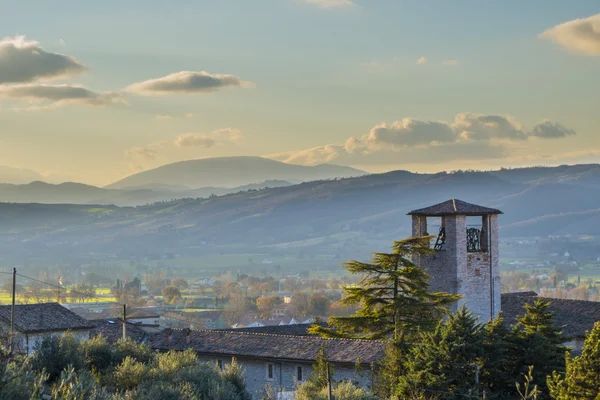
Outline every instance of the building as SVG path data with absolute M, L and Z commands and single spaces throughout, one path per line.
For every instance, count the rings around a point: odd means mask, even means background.
M 122 320 L 116 319 L 101 319 L 97 320 L 89 321 L 93 327 L 90 333 L 90 337 L 103 336 L 110 343 L 115 343 L 123 338 L 123 329 Z M 125 330 L 127 338 L 140 343 L 148 343 L 148 333 L 143 330 L 139 325 L 128 321 Z
M 68 332 L 72 332 L 78 340 L 82 340 L 89 339 L 93 324 L 57 303 L 43 303 L 39 304 L 15 305 L 14 325 L 15 329 L 15 336 L 13 342 L 16 351 L 29 354 L 34 351 L 36 347 L 45 337 L 55 335 L 62 335 Z M 11 306 L 0 306 L 0 337 L 9 339 L 11 330 Z
M 580 300 L 574 300 L 550 298 L 539 297 L 536 292 L 531 291 L 529 292 L 508 293 L 502 294 L 502 315 L 507 325 L 511 325 L 517 322 L 518 317 L 522 316 L 525 312 L 524 308 L 525 304 L 533 304 L 536 299 L 540 298 L 550 302 L 549 310 L 554 314 L 554 322 L 557 328 L 561 329 L 566 341 L 565 345 L 570 347 L 576 352 L 581 352 L 585 338 L 587 332 L 591 331 L 595 323 L 600 320 L 600 302 Z
M 202 361 L 213 362 L 222 368 L 234 358 L 245 369 L 246 388 L 254 398 L 262 398 L 261 394 L 270 388 L 280 393 L 289 393 L 294 391 L 296 385 L 310 378 L 319 349 L 323 347 L 335 371 L 334 381 L 351 380 L 361 387 L 372 387 L 374 377 L 372 369 L 374 364 L 381 360 L 385 353 L 385 343 L 380 341 L 337 339 L 329 339 L 313 336 L 301 336 L 229 331 L 206 330 L 202 331 L 178 330 L 167 330 L 149 337 L 152 348 L 161 351 L 193 349 Z
M 426 268 L 431 278 L 431 290 L 441 291 L 462 296 L 455 306 L 459 307 L 463 304 L 484 322 L 496 317 L 501 309 L 501 295 L 499 263 L 498 215 L 503 213 L 499 210 L 472 204 L 456 199 L 452 199 L 442 203 L 409 212 L 412 217 L 412 236 L 434 236 L 432 246 L 435 251 L 432 255 L 420 257 L 415 263 Z M 438 228 L 436 232 L 432 232 L 434 227 Z

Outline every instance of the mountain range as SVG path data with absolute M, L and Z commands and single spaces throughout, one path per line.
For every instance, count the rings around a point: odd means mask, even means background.
M 286 186 L 306 181 L 359 176 L 367 173 L 348 167 L 325 164 L 310 167 L 290 164 L 258 157 L 223 157 L 177 162 L 135 174 L 102 188 L 85 184 L 70 182 L 51 184 L 43 182 L 40 175 L 32 171 L 6 168 L 4 179 L 0 168 L 0 202 L 21 202 L 87 204 L 111 204 L 125 206 L 146 204 L 183 198 L 200 198 L 262 188 Z M 33 182 L 17 184 L 29 178 L 33 178 Z
M 507 169 L 496 171 L 461 171 L 450 173 L 422 174 L 400 171 L 342 179 L 314 181 L 293 185 L 246 191 L 203 199 L 183 199 L 134 207 L 103 206 L 97 205 L 0 204 L 0 254 L 76 254 L 93 252 L 142 255 L 151 252 L 170 252 L 193 255 L 224 252 L 245 253 L 268 252 L 297 253 L 302 250 L 342 254 L 345 258 L 375 250 L 382 250 L 394 240 L 410 235 L 410 218 L 405 214 L 411 210 L 455 198 L 482 205 L 501 209 L 500 224 L 502 237 L 546 237 L 550 235 L 600 235 L 600 164 Z

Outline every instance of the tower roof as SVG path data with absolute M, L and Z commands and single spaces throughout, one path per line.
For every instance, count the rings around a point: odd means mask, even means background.
M 476 205 L 456 199 L 450 199 L 450 200 L 434 205 L 409 212 L 408 215 L 427 216 L 465 215 L 470 216 L 474 216 L 494 214 L 502 214 L 501 210 Z

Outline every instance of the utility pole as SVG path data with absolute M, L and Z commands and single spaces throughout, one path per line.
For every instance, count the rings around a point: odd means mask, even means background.
M 122 338 L 124 342 L 126 339 L 126 304 L 123 304 L 123 308 L 122 323 Z
M 12 303 L 11 307 L 10 334 L 10 343 L 9 347 L 11 355 L 13 353 L 14 339 L 14 326 L 15 312 L 16 278 L 16 268 L 13 268 L 12 287 Z
M 331 382 L 330 369 L 329 362 L 327 362 L 326 365 L 327 381 L 328 399 L 329 400 L 333 400 Z

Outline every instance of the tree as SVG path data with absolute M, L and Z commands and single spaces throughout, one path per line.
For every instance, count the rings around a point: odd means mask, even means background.
M 533 304 L 525 304 L 526 313 L 518 319 L 518 322 L 514 328 L 515 340 L 519 350 L 519 356 L 516 362 L 517 371 L 515 371 L 515 375 L 527 374 L 529 366 L 533 366 L 533 384 L 537 385 L 541 393 L 540 397 L 546 397 L 547 391 L 547 377 L 555 371 L 559 373 L 563 372 L 565 368 L 565 353 L 568 349 L 562 345 L 565 341 L 560 330 L 555 327 L 553 313 L 549 310 L 550 302 L 537 298 Z
M 188 282 L 185 279 L 181 278 L 175 278 L 171 283 L 171 284 L 181 290 L 184 290 L 188 288 L 189 286 Z
M 258 310 L 259 316 L 262 318 L 267 318 L 271 317 L 274 307 L 277 305 L 283 304 L 283 300 L 280 296 L 276 295 L 272 295 L 268 296 L 263 296 L 259 297 L 256 301 L 256 305 Z
M 500 317 L 487 323 L 484 328 L 485 332 L 485 336 L 483 344 L 483 353 L 480 379 L 482 386 L 488 394 L 490 399 L 501 399 L 512 398 L 516 395 L 515 388 L 515 378 L 520 376 L 515 376 L 516 366 L 521 353 L 520 349 L 515 342 L 515 338 L 514 331 L 506 327 L 504 319 Z
M 179 289 L 176 287 L 171 285 L 164 288 L 163 287 L 162 293 L 167 303 L 173 303 L 182 298 L 181 293 Z
M 564 373 L 554 371 L 551 377 L 548 378 L 548 386 L 551 397 L 558 400 L 585 399 L 593 400 L 600 398 L 600 322 L 596 322 L 592 330 L 587 336 L 580 356 L 571 359 L 568 352 L 566 358 L 566 369 Z
M 346 317 L 331 317 L 328 321 L 332 328 L 312 327 L 310 332 L 332 337 L 347 337 L 371 339 L 378 339 L 392 336 L 397 338 L 402 334 L 415 334 L 420 330 L 432 328 L 443 313 L 447 311 L 447 306 L 459 297 L 445 293 L 430 293 L 429 288 L 429 277 L 423 268 L 414 264 L 412 260 L 416 257 L 430 254 L 434 251 L 429 247 L 431 237 L 413 237 L 393 243 L 393 253 L 375 253 L 371 263 L 352 261 L 345 263 L 345 267 L 350 273 L 364 275 L 358 285 L 344 287 L 346 295 L 341 302 L 346 305 L 361 305 L 354 315 Z
M 434 332 L 421 334 L 418 344 L 411 350 L 409 356 L 405 358 L 405 374 L 399 377 L 398 394 L 401 398 L 420 398 L 432 393 L 439 392 L 442 399 L 467 399 L 471 398 L 478 399 L 479 388 L 476 382 L 476 375 L 481 363 L 480 359 L 483 354 L 484 334 L 483 327 L 472 314 L 464 307 L 449 317 L 447 321 L 440 322 Z
M 309 381 L 313 383 L 316 388 L 320 389 L 327 388 L 330 379 L 328 378 L 335 375 L 334 367 L 330 363 L 326 351 L 325 347 L 322 345 L 319 349 L 316 358 L 312 373 Z

